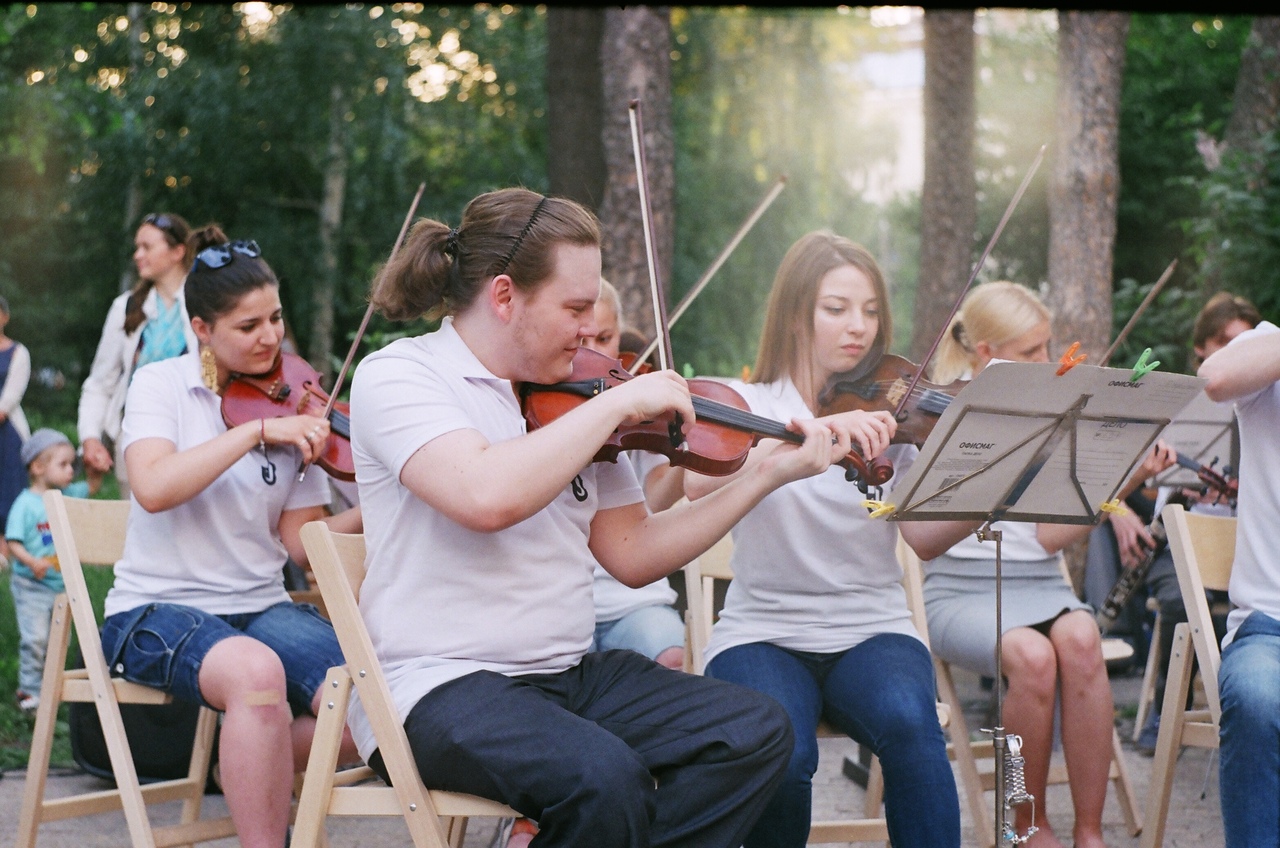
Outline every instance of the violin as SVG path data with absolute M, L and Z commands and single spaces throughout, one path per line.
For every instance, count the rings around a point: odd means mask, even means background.
M 349 403 L 331 402 L 330 396 L 320 386 L 321 375 L 302 357 L 282 350 L 272 370 L 260 375 L 233 374 L 223 393 L 221 408 L 224 421 L 230 428 L 253 420 L 309 414 L 327 417 L 330 423 L 331 435 L 324 453 L 314 461 L 333 477 L 348 482 L 356 480 L 350 440 Z
M 818 398 L 821 416 L 854 410 L 869 411 L 886 411 L 894 413 L 898 427 L 890 443 L 923 446 L 934 426 L 955 396 L 970 382 L 959 379 L 945 385 L 933 383 L 920 379 L 908 390 L 919 367 L 903 357 L 886 353 L 869 372 L 852 375 L 837 375 L 830 380 Z
M 752 414 L 744 398 L 723 382 L 705 378 L 688 379 L 696 420 L 688 432 L 682 434 L 679 422 L 673 414 L 617 429 L 595 455 L 594 461 L 615 461 L 620 451 L 641 450 L 664 454 L 672 464 L 709 476 L 726 476 L 743 467 L 750 449 L 763 438 L 773 438 L 799 444 L 805 440 L 779 422 Z M 619 361 L 582 346 L 574 356 L 572 374 L 567 381 L 552 385 L 522 383 L 519 388 L 522 411 L 530 429 L 544 426 L 597 395 L 634 377 Z M 865 491 L 869 485 L 882 485 L 893 475 L 893 465 L 881 457 L 869 463 L 856 447 L 838 463 L 846 469 L 846 478 Z
M 1176 452 L 1176 464 L 1183 468 L 1193 471 L 1206 487 L 1216 492 L 1227 501 L 1230 506 L 1235 507 L 1238 500 L 1238 479 L 1224 475 L 1203 464 L 1179 452 Z
M 619 355 L 619 361 L 625 370 L 629 372 L 634 376 L 652 372 L 654 368 L 647 359 L 637 364 L 639 354 L 633 351 L 622 351 Z

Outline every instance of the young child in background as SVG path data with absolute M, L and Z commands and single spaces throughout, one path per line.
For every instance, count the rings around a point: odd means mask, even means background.
M 64 590 L 42 494 L 52 489 L 62 490 L 69 497 L 86 497 L 96 492 L 97 486 L 83 481 L 73 482 L 76 452 L 68 437 L 56 430 L 43 428 L 38 430 L 22 445 L 21 459 L 28 472 L 29 486 L 16 497 L 8 516 L 5 533 L 12 559 L 11 587 L 20 637 L 17 702 L 23 711 L 32 712 L 39 706 L 40 690 L 54 600 Z

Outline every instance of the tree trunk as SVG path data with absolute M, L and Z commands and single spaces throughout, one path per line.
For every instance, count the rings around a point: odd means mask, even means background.
M 1095 362 L 1110 345 L 1112 318 L 1112 272 L 1119 179 L 1118 151 L 1119 107 L 1129 17 L 1125 12 L 1059 12 L 1059 73 L 1054 161 L 1049 198 L 1049 305 L 1055 315 L 1054 336 L 1059 352 L 1077 340 Z
M 1053 310 L 1056 350 L 1061 351 L 1077 340 L 1095 363 L 1110 345 L 1112 318 L 1112 273 L 1119 180 L 1119 106 L 1129 17 L 1127 13 L 1103 12 L 1059 12 L 1059 75 L 1056 118 L 1056 147 L 1049 197 L 1049 307 Z M 1086 542 L 1069 545 L 1064 553 L 1074 585 L 1080 585 L 1085 562 Z
M 1225 131 L 1223 141 L 1226 149 L 1257 152 L 1262 138 L 1275 130 L 1280 122 L 1280 16 L 1259 16 L 1254 18 L 1250 35 L 1243 50 L 1232 105 L 1232 112 Z
M 124 244 L 132 244 L 142 213 L 141 173 L 146 166 L 144 123 L 137 109 L 130 105 L 126 107 L 126 120 L 133 122 L 140 144 L 139 151 L 140 155 L 130 174 L 126 191 L 123 227 Z M 127 5 L 127 16 L 129 23 L 129 78 L 131 87 L 137 86 L 143 63 L 143 48 L 141 37 L 144 31 L 143 4 L 134 2 Z M 126 262 L 119 279 L 119 291 L 123 293 L 130 290 L 137 281 L 136 268 L 131 259 Z M 141 100 L 141 95 L 133 97 L 129 94 L 131 101 Z
M 606 12 L 602 49 L 610 61 L 603 63 L 604 123 L 603 137 L 608 180 L 600 210 L 604 275 L 619 289 L 627 325 L 653 339 L 655 329 L 628 106 L 634 98 L 641 102 L 649 201 L 653 214 L 652 231 L 658 259 L 657 272 L 665 293 L 668 289 L 674 249 L 674 139 L 671 108 L 671 35 L 669 6 L 610 7 Z
M 1208 170 L 1215 171 L 1226 157 L 1242 166 L 1238 184 L 1231 186 L 1234 190 L 1260 196 L 1266 185 L 1267 163 L 1262 146 L 1263 140 L 1280 126 L 1280 16 L 1259 16 L 1254 18 L 1249 37 L 1243 50 L 1232 102 L 1232 109 L 1221 144 L 1205 137 L 1202 150 Z M 1224 260 L 1229 249 L 1224 247 L 1225 234 L 1206 240 L 1198 272 L 1201 282 L 1201 294 L 1205 300 L 1223 288 Z M 1211 218 L 1216 210 L 1211 206 L 1207 213 Z
M 348 97 L 344 86 L 335 82 L 330 89 L 330 105 L 329 128 L 319 226 L 320 269 L 312 291 L 313 310 L 308 360 L 327 381 L 332 375 L 332 356 L 334 317 L 333 303 L 337 287 L 338 267 L 337 246 L 342 224 L 348 166 L 344 116 L 348 108 Z
M 549 141 L 548 162 L 549 189 L 552 194 L 571 198 L 593 210 L 599 210 L 604 197 L 606 173 L 603 131 L 604 94 L 601 49 L 605 17 L 604 8 L 552 6 L 547 8 L 548 57 L 547 80 Z
M 924 128 L 925 146 L 919 282 L 915 301 L 911 353 L 917 362 L 924 357 L 938 335 L 972 270 L 972 247 L 976 225 L 976 183 L 974 157 L 975 102 L 974 59 L 974 12 L 970 10 L 926 10 L 924 17 L 925 68 L 924 95 Z

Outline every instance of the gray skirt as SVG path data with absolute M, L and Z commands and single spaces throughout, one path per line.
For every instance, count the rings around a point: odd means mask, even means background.
M 963 560 L 944 555 L 926 564 L 923 590 L 931 649 L 940 659 L 989 677 L 995 676 L 996 614 L 995 568 L 993 560 Z M 1033 626 L 1050 622 L 1065 612 L 1080 609 L 1092 611 L 1091 607 L 1078 598 L 1063 576 L 1058 556 L 1036 561 L 1005 561 L 1001 568 L 1002 634 L 1016 627 Z

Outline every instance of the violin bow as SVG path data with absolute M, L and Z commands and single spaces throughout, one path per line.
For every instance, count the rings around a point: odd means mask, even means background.
M 786 186 L 786 175 L 780 176 L 768 193 L 757 205 L 714 261 L 689 291 L 685 295 L 670 314 L 668 327 L 673 326 L 707 285 L 743 239 Z M 636 358 L 635 362 L 645 362 L 659 344 L 657 337 Z
M 647 185 L 647 173 L 643 142 L 643 129 L 640 100 L 632 99 L 629 104 L 629 116 L 641 209 L 642 227 L 645 241 L 647 262 L 657 339 L 661 344 L 658 349 L 660 369 L 665 370 L 672 367 L 672 349 L 668 324 L 666 317 L 665 296 L 658 279 L 657 258 L 652 229 L 652 212 Z M 637 358 L 637 362 L 644 360 Z
M 899 419 L 914 390 L 952 321 L 961 308 L 965 296 L 973 284 L 979 272 L 987 260 L 1043 159 L 1048 145 L 1044 143 L 1039 150 L 1032 164 L 1011 200 L 978 261 L 974 265 L 970 278 L 959 294 L 948 317 L 943 323 L 942 328 L 918 367 L 894 411 L 894 419 Z
M 1159 293 L 1170 278 L 1178 263 L 1176 257 L 1167 267 L 1153 287 L 1140 304 L 1099 362 L 1100 366 L 1105 367 L 1109 362 L 1111 358 L 1133 328 L 1138 319 Z
M 322 417 L 327 421 L 332 411 L 340 390 L 371 318 L 374 307 L 374 292 L 371 292 L 369 302 L 344 362 L 337 375 L 332 389 L 329 394 L 329 399 L 322 412 Z M 388 259 L 388 264 L 394 259 L 403 242 L 425 189 L 425 181 L 419 185 Z M 310 463 L 306 463 L 299 471 L 299 483 L 303 479 Z

